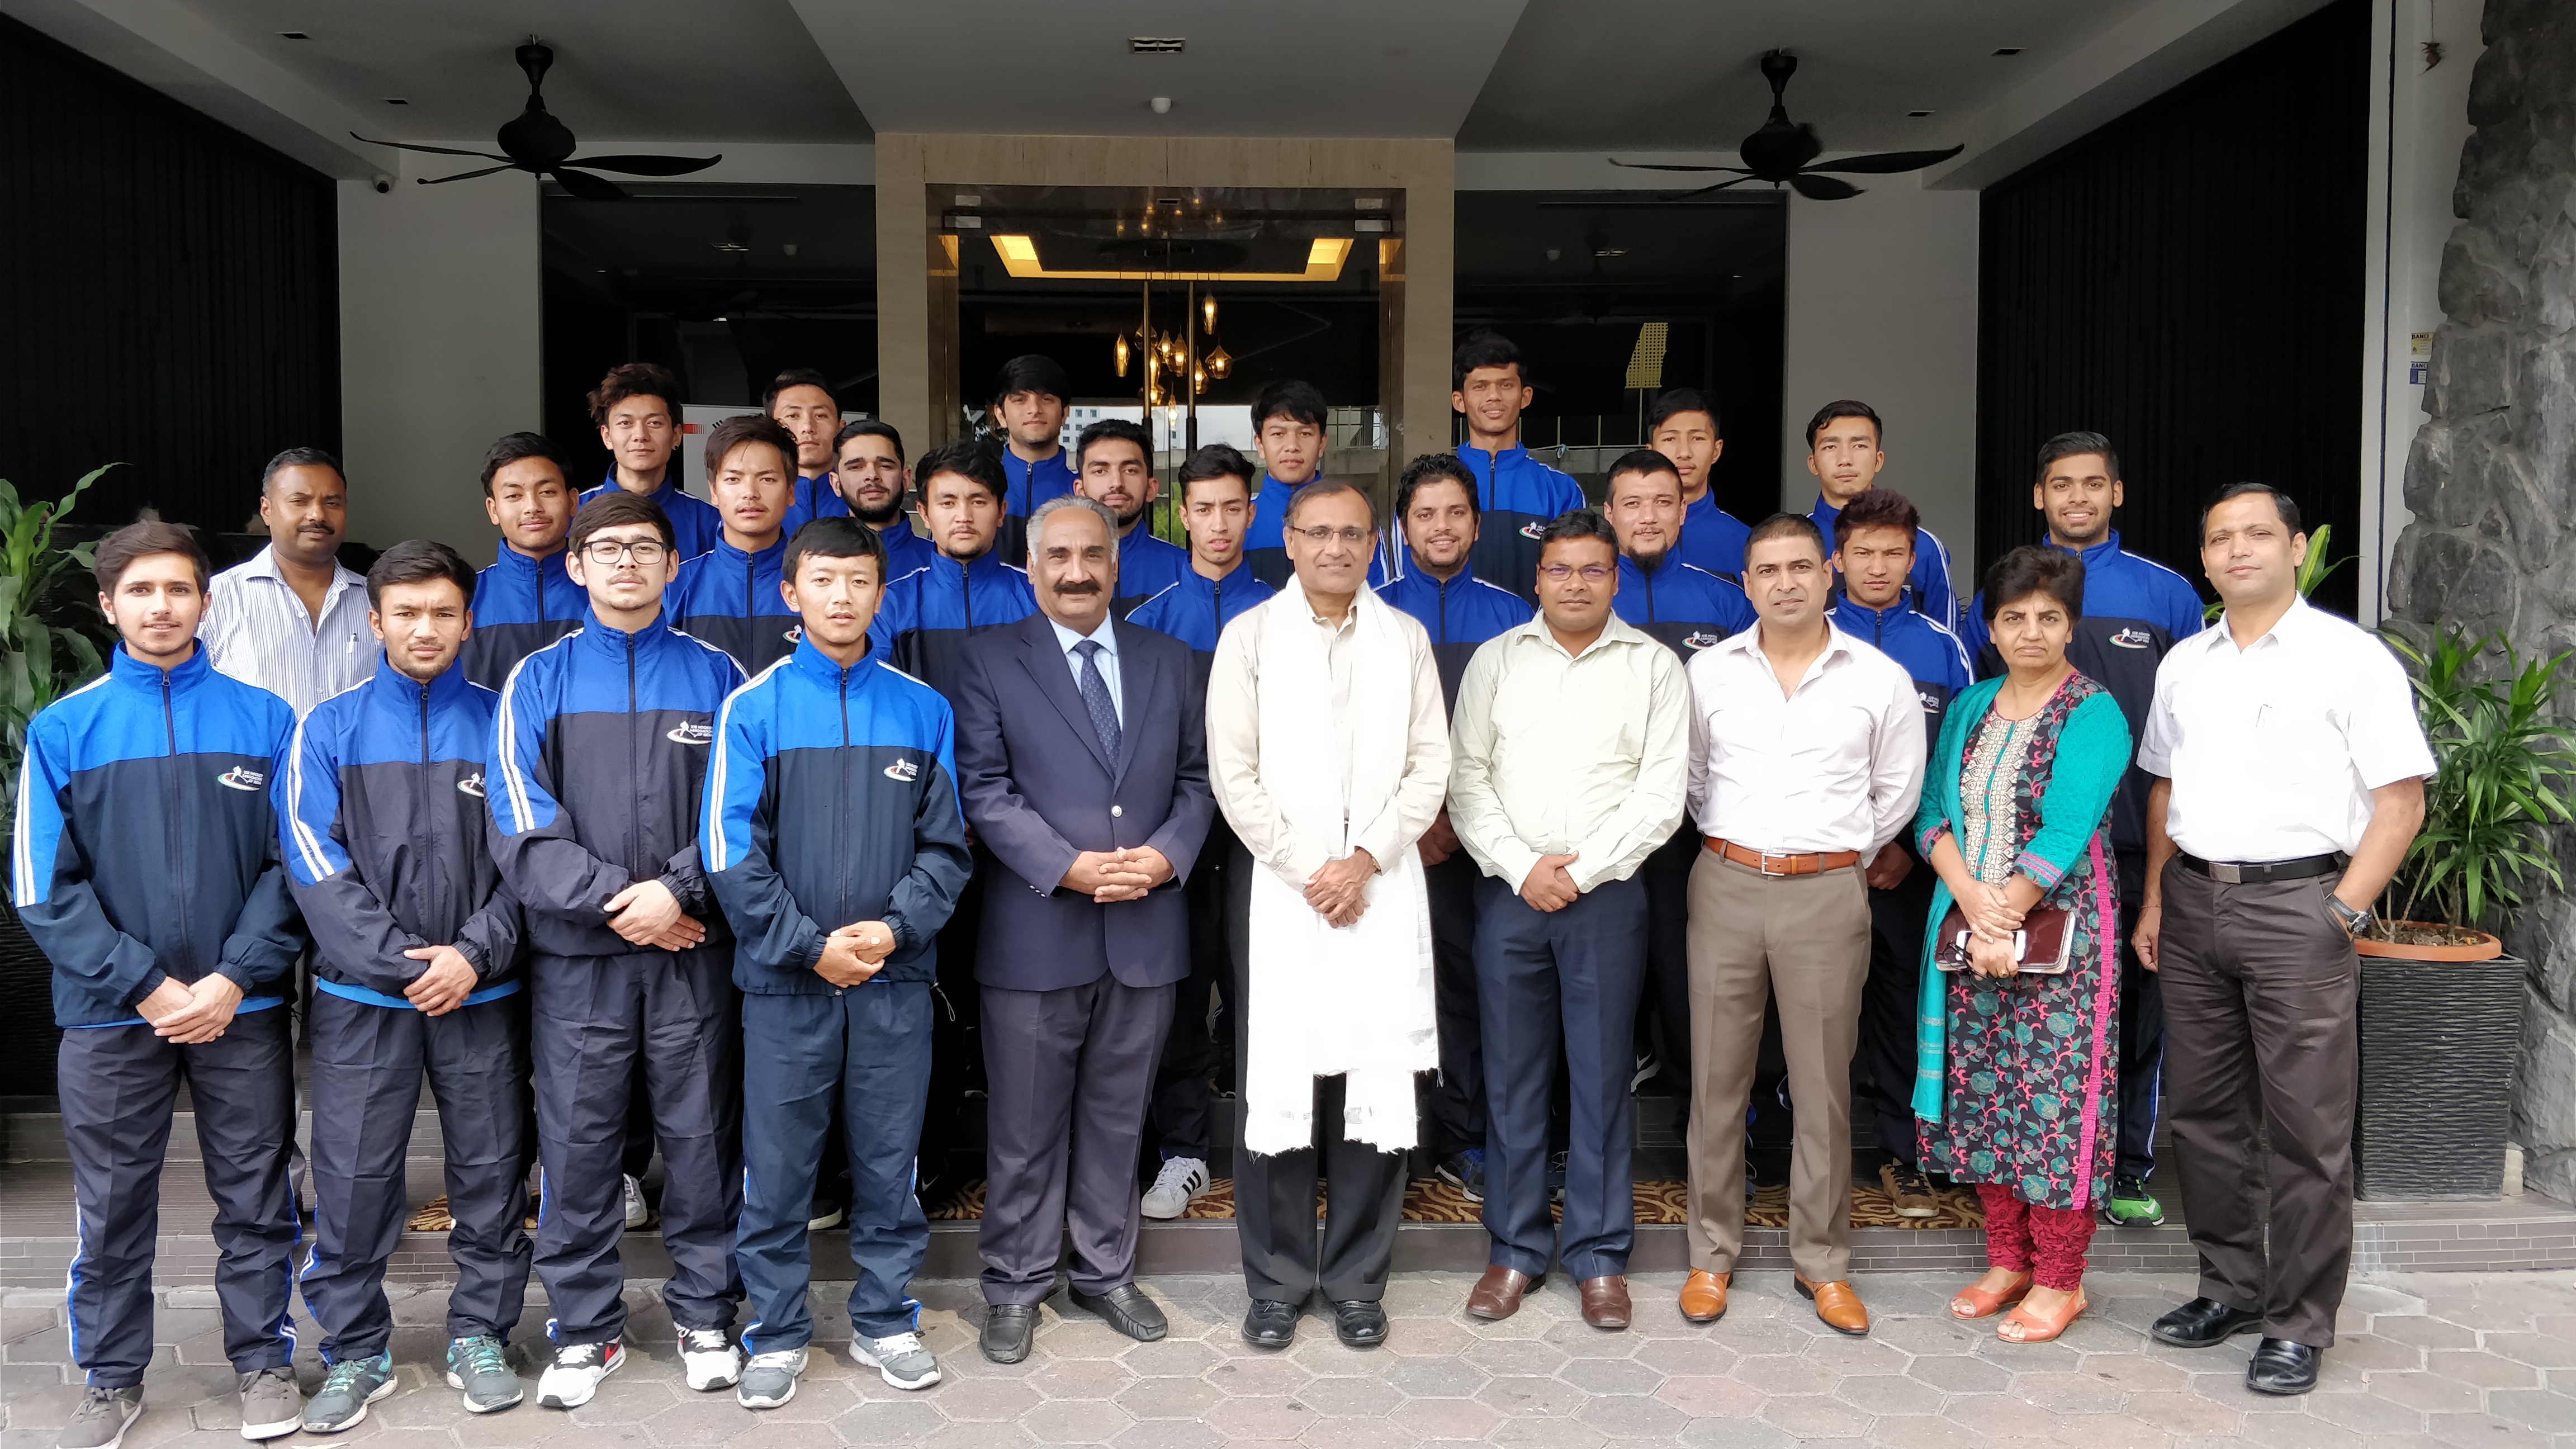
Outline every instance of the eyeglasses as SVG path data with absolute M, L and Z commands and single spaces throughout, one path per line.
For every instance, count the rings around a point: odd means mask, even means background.
M 590 562 L 602 565 L 616 565 L 622 558 L 631 557 L 635 563 L 648 566 L 663 561 L 667 551 L 666 545 L 658 540 L 624 541 L 604 538 L 587 541 L 582 552 Z
M 1369 540 L 1372 536 L 1369 530 L 1357 527 L 1345 527 L 1338 529 L 1322 526 L 1292 529 L 1311 543 L 1320 546 L 1336 539 L 1348 546 L 1356 547 Z
M 1563 584 L 1578 574 L 1587 583 L 1599 583 L 1608 579 L 1613 572 L 1610 567 L 1601 565 L 1589 565 L 1578 567 L 1560 563 L 1541 566 L 1540 573 L 1552 583 Z

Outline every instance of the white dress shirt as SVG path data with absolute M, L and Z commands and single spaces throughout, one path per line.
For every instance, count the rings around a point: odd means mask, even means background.
M 382 650 L 367 622 L 368 605 L 364 577 L 337 564 L 317 621 L 276 567 L 272 547 L 265 547 L 252 559 L 215 575 L 198 635 L 217 671 L 278 695 L 291 705 L 300 719 L 322 700 L 366 681 L 373 674 Z
M 1482 870 L 1518 890 L 1543 855 L 1574 853 L 1568 872 L 1578 891 L 1631 876 L 1682 819 L 1688 771 L 1690 693 L 1677 654 L 1614 615 L 1581 655 L 1569 654 L 1542 617 L 1507 631 L 1480 647 L 1464 672 L 1453 722 L 1449 805 L 1451 824 Z
M 1099 643 L 1102 649 L 1094 656 L 1122 729 L 1124 725 L 1124 702 L 1114 621 L 1105 617 L 1091 635 L 1079 634 L 1050 617 L 1049 621 L 1071 672 L 1077 694 L 1080 695 L 1084 666 L 1083 657 L 1075 650 L 1086 638 Z
M 1744 630 L 1697 654 L 1686 667 L 1692 698 L 1689 809 L 1700 833 L 1759 851 L 1786 854 L 1856 851 L 1867 859 L 1910 824 L 1919 799 L 1928 751 L 1920 704 L 1908 673 L 1882 652 L 1828 625 L 1828 645 L 1786 696 L 1760 644 L 1762 627 Z
M 2137 764 L 2172 783 L 2164 824 L 2179 849 L 2202 859 L 2228 863 L 2266 863 L 2355 850 L 2374 813 L 2373 789 L 2436 771 L 2404 669 L 2386 645 L 2353 624 L 2296 600 L 2269 632 L 2241 650 L 2224 620 L 2173 647 L 2160 664 Z

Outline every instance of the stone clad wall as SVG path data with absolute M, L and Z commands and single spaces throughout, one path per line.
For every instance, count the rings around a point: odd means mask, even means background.
M 2483 25 L 2486 50 L 2476 65 L 2468 104 L 2474 132 L 2464 147 L 2454 206 L 2458 218 L 2442 259 L 2439 283 L 2444 320 L 2435 335 L 2421 427 L 2407 463 L 2404 500 L 2415 517 L 2392 552 L 2388 585 L 2391 612 L 2402 619 L 2504 629 L 2524 652 L 2576 650 L 2576 5 L 2564 0 L 2486 0 Z M 2515 1086 L 2515 1138 L 2526 1146 L 2526 1182 L 2561 1199 L 2576 1199 L 2576 902 L 2560 895 L 2531 910 L 2508 930 L 2508 947 L 2533 963 L 2523 1052 Z M 2559 855 L 2576 884 L 2576 838 L 2562 838 Z

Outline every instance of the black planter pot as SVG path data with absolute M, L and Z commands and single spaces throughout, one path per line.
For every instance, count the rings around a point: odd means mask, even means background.
M 53 1096 L 59 1030 L 54 1024 L 50 963 L 26 932 L 4 893 L 0 893 L 0 1096 Z
M 2360 1082 L 2354 1145 L 2357 1196 L 2379 1200 L 2494 1199 L 2500 1195 L 2504 1145 L 2509 1127 L 2509 1082 L 2522 1032 L 2527 963 L 2508 954 L 2481 961 L 2431 961 L 2362 956 L 2359 1019 Z

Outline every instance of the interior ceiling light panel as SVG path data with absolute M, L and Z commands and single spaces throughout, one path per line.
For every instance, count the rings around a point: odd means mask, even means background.
M 1158 37 L 1136 36 L 1129 40 L 1131 54 L 1180 54 L 1185 50 L 1186 40 L 1181 37 Z

